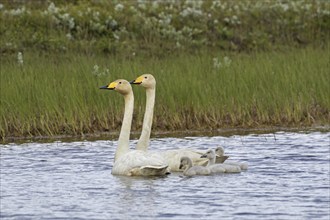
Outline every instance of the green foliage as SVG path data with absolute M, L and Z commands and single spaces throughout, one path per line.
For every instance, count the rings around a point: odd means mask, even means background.
M 34 49 L 48 51 L 74 51 L 90 53 L 101 52 L 130 56 L 134 53 L 162 56 L 175 52 L 189 51 L 189 52 L 208 48 L 235 51 L 267 50 L 285 46 L 304 46 L 310 44 L 323 45 L 329 41 L 330 15 L 330 1 L 312 0 L 272 1 L 246 0 L 236 1 L 229 0 L 159 1 L 127 1 L 123 0 L 109 1 L 105 0 L 91 1 L 78 0 L 72 1 L 52 1 L 34 0 L 30 1 L 5 1 L 0 6 L 0 17 L 1 21 L 0 32 L 1 36 L 0 49 L 2 53 Z
M 192 129 L 213 129 L 229 126 L 240 126 L 245 127 L 282 125 L 289 126 L 328 124 L 330 118 L 329 83 L 329 49 L 330 1 L 312 0 L 274 1 L 244 0 L 240 1 L 224 0 L 147 1 L 101 0 L 94 1 L 80 0 L 69 1 L 61 0 L 47 1 L 39 0 L 15 1 L 3 0 L 0 4 L 0 65 L 1 88 L 0 125 L 0 135 L 2 139 L 13 136 L 62 135 L 77 135 L 102 131 L 120 130 L 123 108 L 123 98 L 113 92 L 101 91 L 97 88 L 118 78 L 134 79 L 138 75 L 149 72 L 157 77 L 157 95 L 154 128 L 159 130 Z M 133 130 L 141 129 L 145 97 L 143 89 L 134 87 L 136 97 Z
M 294 126 L 328 124 L 330 117 L 330 101 L 328 95 L 330 82 L 329 67 L 329 46 L 324 49 L 310 48 L 287 50 L 283 52 L 259 52 L 250 54 L 222 53 L 203 51 L 197 54 L 182 54 L 161 59 L 149 59 L 138 57 L 118 57 L 99 55 L 89 55 L 73 53 L 56 53 L 52 54 L 29 52 L 23 53 L 22 57 L 14 55 L 7 55 L 1 59 L 0 76 L 1 80 L 0 134 L 2 139 L 14 136 L 63 135 L 78 135 L 103 131 L 118 131 L 121 123 L 124 104 L 121 96 L 115 92 L 102 90 L 97 88 L 119 78 L 131 80 L 144 73 L 153 73 L 157 80 L 157 92 L 154 125 L 154 130 L 214 129 L 226 127 Z M 145 92 L 143 88 L 133 86 L 136 99 L 133 126 L 133 130 L 140 130 L 145 107 Z

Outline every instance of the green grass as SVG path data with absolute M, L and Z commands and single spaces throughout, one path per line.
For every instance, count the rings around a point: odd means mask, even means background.
M 106 0 L 90 1 L 72 1 L 60 0 L 46 1 L 40 0 L 22 1 L 2 0 L 0 8 L 0 32 L 1 36 L 0 47 L 0 54 L 13 53 L 20 51 L 33 50 L 59 52 L 72 51 L 88 53 L 102 52 L 107 54 L 131 56 L 132 53 L 148 55 L 166 56 L 174 53 L 191 52 L 205 48 L 235 51 L 273 50 L 285 46 L 296 47 L 325 44 L 329 41 L 330 15 L 330 2 L 325 0 L 294 0 L 286 1 L 238 0 L 166 1 L 144 1 L 122 0 L 110 1 Z
M 162 59 L 154 58 L 123 58 L 100 55 L 91 56 L 72 53 L 52 54 L 23 53 L 24 64 L 19 66 L 16 55 L 4 56 L 0 61 L 1 67 L 0 71 L 1 83 L 0 134 L 2 139 L 17 136 L 29 136 L 78 135 L 103 131 L 118 131 L 121 124 L 123 109 L 123 99 L 117 92 L 101 90 L 97 88 L 119 78 L 132 79 L 143 73 L 153 73 L 157 80 L 156 106 L 153 126 L 155 130 L 169 131 L 189 129 L 214 129 L 226 127 L 298 126 L 329 124 L 330 112 L 329 87 L 330 83 L 329 64 L 329 48 L 293 49 L 288 51 L 245 54 L 228 53 L 227 55 L 232 61 L 229 67 L 214 68 L 213 57 L 223 61 L 224 54 L 206 51 L 193 55 L 183 54 Z M 135 112 L 132 130 L 140 130 L 145 103 L 145 90 L 134 85 L 135 101 Z M 95 64 L 99 66 L 98 75 L 93 73 Z

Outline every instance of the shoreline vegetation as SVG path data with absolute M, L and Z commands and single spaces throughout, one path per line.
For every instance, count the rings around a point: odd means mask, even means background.
M 1 32 L 0 51 L 1 102 L 0 109 L 0 139 L 5 140 L 26 137 L 92 136 L 102 133 L 115 133 L 120 129 L 124 103 L 121 96 L 112 91 L 99 91 L 99 87 L 119 78 L 131 80 L 144 73 L 152 73 L 157 80 L 156 99 L 153 128 L 154 133 L 182 131 L 213 131 L 238 128 L 257 129 L 280 127 L 294 128 L 317 127 L 328 127 L 330 119 L 329 87 L 330 83 L 330 44 L 330 3 L 326 1 L 232 1 L 228 0 L 198 1 L 77 1 L 27 1 L 12 3 L 6 0 L 0 3 Z M 134 85 L 135 103 L 132 131 L 136 133 L 141 129 L 145 105 L 145 90 Z

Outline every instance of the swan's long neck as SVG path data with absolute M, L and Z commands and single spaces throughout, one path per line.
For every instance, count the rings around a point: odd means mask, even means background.
M 130 92 L 130 93 L 124 96 L 125 102 L 125 110 L 123 120 L 119 137 L 118 142 L 118 146 L 116 150 L 115 157 L 115 161 L 121 157 L 123 155 L 129 152 L 129 142 L 131 126 L 133 114 L 134 104 L 134 97 L 133 92 Z
M 188 160 L 188 163 L 185 170 L 184 171 L 185 174 L 192 166 L 192 161 L 190 160 Z
M 216 160 L 216 156 L 215 155 L 211 158 L 209 158 L 208 165 L 208 166 L 213 165 L 214 165 Z
M 139 150 L 147 151 L 149 146 L 150 136 L 152 127 L 153 117 L 154 108 L 155 100 L 155 95 L 156 91 L 155 88 L 150 88 L 146 89 L 146 108 L 144 116 L 143 124 L 142 128 L 142 132 L 137 144 L 136 149 Z

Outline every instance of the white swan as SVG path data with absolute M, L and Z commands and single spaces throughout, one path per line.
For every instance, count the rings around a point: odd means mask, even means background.
M 217 155 L 216 162 L 216 163 L 220 163 L 217 161 L 221 158 L 223 158 L 227 157 L 226 160 L 228 157 L 229 156 L 225 156 L 224 153 L 224 148 L 222 146 L 218 146 L 215 151 L 216 155 Z M 242 169 L 240 170 L 247 170 L 248 168 L 248 164 L 243 162 L 244 163 L 230 161 L 226 161 L 225 164 L 233 165 L 238 166 Z
M 188 157 L 182 157 L 180 160 L 180 164 L 179 168 L 184 170 L 183 173 L 186 176 L 204 175 L 210 175 L 211 173 L 210 169 L 208 167 L 200 166 L 193 166 L 191 159 Z
M 149 146 L 153 117 L 156 89 L 156 81 L 153 75 L 149 74 L 143 74 L 131 82 L 131 84 L 138 84 L 146 89 L 146 108 L 143 121 L 142 132 L 137 144 L 136 149 L 138 150 L 147 151 Z M 180 158 L 184 156 L 189 157 L 192 161 L 194 165 L 201 165 L 206 166 L 208 161 L 200 156 L 203 154 L 200 152 L 188 149 L 176 149 L 174 150 L 170 150 L 158 152 L 165 158 L 169 165 L 171 171 L 183 171 L 179 169 L 180 163 Z
M 166 174 L 168 165 L 162 157 L 158 155 L 139 150 L 129 150 L 129 141 L 134 105 L 134 97 L 131 85 L 127 80 L 120 79 L 113 82 L 106 86 L 101 87 L 100 89 L 105 89 L 114 90 L 118 92 L 124 96 L 125 104 L 125 109 L 124 116 L 120 133 L 118 141 L 118 146 L 115 153 L 114 164 L 112 170 L 112 174 L 116 175 L 139 176 L 161 176 Z
M 200 157 L 204 158 L 208 158 L 209 160 L 208 166 L 212 173 L 237 173 L 241 172 L 241 168 L 238 166 L 226 164 L 225 163 L 221 164 L 215 164 L 216 156 L 215 152 L 213 149 L 209 149 L 205 154 Z

